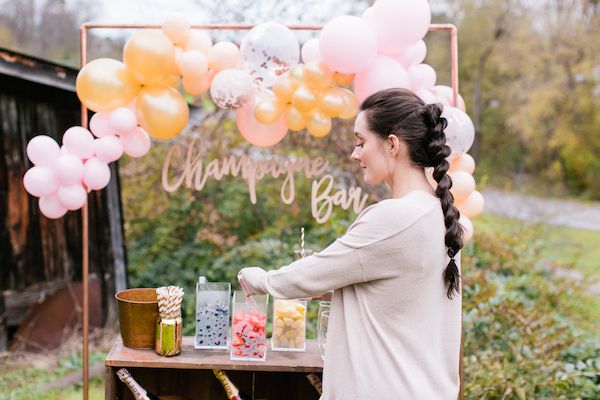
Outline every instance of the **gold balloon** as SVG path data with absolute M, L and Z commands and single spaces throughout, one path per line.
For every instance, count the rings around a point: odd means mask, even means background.
M 321 61 L 315 61 L 309 63 L 305 65 L 303 73 L 303 77 L 305 82 L 309 87 L 318 91 L 323 91 L 329 89 L 333 84 L 333 75 L 327 65 Z
M 306 119 L 306 128 L 309 132 L 311 134 L 316 137 L 322 137 L 326 135 L 330 132 L 332 124 L 331 119 L 325 115 L 317 109 L 316 109 L 309 112 Z
M 125 64 L 117 60 L 106 58 L 102 58 L 91 61 L 87 64 L 79 71 L 76 81 L 76 92 L 80 100 L 86 107 L 95 112 L 109 112 L 116 108 L 128 105 L 135 97 L 138 93 L 141 87 L 127 68 Z
M 341 88 L 337 88 L 339 94 L 343 97 L 344 101 L 344 106 L 343 110 L 338 114 L 339 118 L 347 119 L 352 118 L 357 115 L 358 109 L 358 102 L 354 94 L 350 91 L 346 89 Z
M 284 119 L 286 124 L 290 130 L 295 131 L 299 131 L 305 128 L 306 124 L 305 115 L 292 105 L 291 105 L 286 108 L 284 115 Z
M 138 120 L 143 128 L 147 131 L 149 135 L 157 139 L 164 140 L 177 136 L 185 127 L 188 121 L 189 115 L 189 109 L 187 104 L 177 90 L 169 87 L 161 86 L 163 87 L 147 87 L 142 89 L 138 96 L 136 104 L 136 109 Z
M 317 104 L 318 99 L 315 93 L 309 88 L 305 85 L 300 85 L 294 92 L 291 101 L 294 106 L 299 110 L 303 112 L 307 112 L 313 109 Z
M 291 78 L 281 77 L 276 80 L 274 84 L 272 89 L 275 95 L 282 101 L 287 103 L 291 101 L 294 91 L 299 87 L 299 83 Z
M 186 92 L 193 96 L 197 96 L 201 95 L 209 90 L 213 79 L 216 74 L 216 70 L 209 70 L 206 74 L 199 78 L 195 77 L 182 77 L 182 86 Z
M 335 83 L 341 86 L 348 86 L 349 84 L 353 82 L 355 75 L 353 74 L 349 74 L 337 72 L 334 72 L 333 77 Z
M 275 123 L 279 119 L 285 108 L 286 104 L 280 100 L 276 98 L 269 98 L 258 103 L 255 108 L 254 113 L 256 120 L 263 124 L 268 125 Z
M 139 82 L 145 85 L 156 85 L 167 76 L 176 73 L 177 69 L 175 62 L 175 50 L 173 45 L 166 35 L 160 30 L 145 29 L 136 32 L 126 42 L 123 52 L 123 59 L 125 63 Z
M 318 107 L 326 116 L 331 117 L 336 117 L 344 110 L 345 104 L 344 94 L 340 91 L 342 90 L 334 87 L 324 93 L 322 97 L 320 98 Z
M 304 72 L 304 65 L 302 64 L 297 64 L 293 66 L 292 66 L 289 71 L 288 73 L 290 78 L 301 83 L 302 82 L 304 81 L 303 70 Z

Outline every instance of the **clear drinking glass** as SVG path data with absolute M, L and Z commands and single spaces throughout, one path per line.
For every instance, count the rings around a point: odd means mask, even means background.
M 233 296 L 232 317 L 232 334 L 230 360 L 266 361 L 267 346 L 266 341 L 266 330 L 268 295 L 254 295 L 247 298 L 243 291 L 235 291 Z
M 313 251 L 309 249 L 304 249 L 304 251 L 300 250 L 302 249 L 298 249 L 294 251 L 295 260 L 298 260 L 312 255 L 313 253 Z
M 321 357 L 324 361 L 325 355 L 327 334 L 330 312 L 330 302 L 320 302 L 319 307 L 317 325 L 317 338 Z
M 231 291 L 231 284 L 222 282 L 207 282 L 202 285 L 197 284 L 196 291 L 196 331 L 194 348 L 198 349 L 227 349 L 229 346 L 229 322 Z

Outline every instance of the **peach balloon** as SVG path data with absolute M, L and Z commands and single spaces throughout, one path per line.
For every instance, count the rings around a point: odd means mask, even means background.
M 316 137 L 322 137 L 326 135 L 330 132 L 332 125 L 331 119 L 325 115 L 318 109 L 314 109 L 307 114 L 306 119 L 306 128 L 310 134 Z
M 474 231 L 474 227 L 471 221 L 467 216 L 463 215 L 461 215 L 458 222 L 462 226 L 463 230 L 463 244 L 464 244 L 468 243 L 471 239 L 473 235 Z
M 474 179 L 472 175 L 464 171 L 456 171 L 448 173 L 452 181 L 452 186 L 450 191 L 454 197 L 455 201 L 459 202 L 468 197 L 475 189 L 476 184 Z
M 250 103 L 237 109 L 236 116 L 236 123 L 241 134 L 247 141 L 256 146 L 263 147 L 269 147 L 281 142 L 287 133 L 288 129 L 282 117 L 274 123 L 269 125 L 262 124 L 255 119 L 254 114 L 254 104 Z
M 186 41 L 184 49 L 188 51 L 191 50 L 196 50 L 202 52 L 206 57 L 213 45 L 212 41 L 209 35 L 204 32 L 196 30 L 191 30 Z
M 124 63 L 113 59 L 105 58 L 101 58 L 92 61 L 87 64 L 79 71 L 76 81 L 76 92 L 81 102 L 89 109 L 96 112 L 107 112 L 119 107 L 128 105 L 135 97 L 138 93 L 141 87 Z
M 235 44 L 225 41 L 216 44 L 210 49 L 207 56 L 207 60 L 210 67 L 218 72 L 226 69 L 235 68 L 241 63 L 241 56 L 239 48 Z
M 269 98 L 259 102 L 256 106 L 254 112 L 255 117 L 258 122 L 269 125 L 275 123 L 281 116 L 287 105 L 277 98 Z
M 184 44 L 187 40 L 188 35 L 190 31 L 190 24 L 185 15 L 179 13 L 175 13 L 170 15 L 166 17 L 162 25 L 162 29 L 165 35 L 170 39 L 173 44 L 180 45 Z
M 173 45 L 169 39 L 162 31 L 158 30 L 145 29 L 136 32 L 126 42 L 123 52 L 123 60 L 137 81 L 145 85 L 154 85 L 176 72 L 175 59 L 175 50 Z
M 318 99 L 316 95 L 310 88 L 305 85 L 300 85 L 294 92 L 291 100 L 293 105 L 299 110 L 303 112 L 307 112 L 313 109 L 317 104 Z
M 183 53 L 180 58 L 178 66 L 181 73 L 184 77 L 198 78 L 204 75 L 208 72 L 208 63 L 206 57 L 200 51 L 194 50 L 190 50 Z
M 466 153 L 464 153 L 452 159 L 449 170 L 450 172 L 459 170 L 467 172 L 471 174 L 474 172 L 475 166 L 475 162 L 472 156 Z
M 456 207 L 458 208 L 460 212 L 470 218 L 474 218 L 482 212 L 484 208 L 485 202 L 484 198 L 481 193 L 475 190 L 468 197 L 462 201 L 456 203 Z
M 184 129 L 188 121 L 189 115 L 189 109 L 187 104 L 178 91 L 172 88 L 164 87 L 149 87 L 141 90 L 136 104 L 136 110 L 139 123 L 149 135 L 160 140 L 166 140 L 176 136 Z
M 335 83 L 341 86 L 346 86 L 350 85 L 353 81 L 355 76 L 354 74 L 350 74 L 338 72 L 334 72 L 333 74 L 333 78 Z
M 289 105 L 286 109 L 284 113 L 284 119 L 286 124 L 290 130 L 295 131 L 300 131 L 306 127 L 306 122 L 305 115 L 292 105 Z
M 285 77 L 281 77 L 276 80 L 272 88 L 274 95 L 282 101 L 288 103 L 291 101 L 294 91 L 297 89 L 299 85 L 298 81 Z
M 182 85 L 186 92 L 193 96 L 198 96 L 203 94 L 207 92 L 210 88 L 212 80 L 217 72 L 214 70 L 209 70 L 206 74 L 200 77 L 182 77 Z
M 305 65 L 303 72 L 304 82 L 311 88 L 318 91 L 323 91 L 331 87 L 334 83 L 333 79 L 333 75 L 331 71 L 324 62 L 320 61 L 314 61 Z
M 347 89 L 339 88 L 337 90 L 343 98 L 344 102 L 344 106 L 343 110 L 339 114 L 339 118 L 346 119 L 354 118 L 358 111 L 358 102 L 355 95 Z
M 322 112 L 324 114 L 329 117 L 337 117 L 343 110 L 344 112 L 345 102 L 344 95 L 340 88 L 332 88 L 323 94 L 319 101 L 318 107 Z

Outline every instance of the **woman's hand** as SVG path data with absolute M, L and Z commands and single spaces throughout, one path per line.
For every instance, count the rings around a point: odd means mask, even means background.
M 238 280 L 242 289 L 247 297 L 256 294 L 263 294 L 265 293 L 262 287 L 264 287 L 264 281 L 266 278 L 266 271 L 260 268 L 256 267 L 247 267 L 240 270 L 237 276 Z

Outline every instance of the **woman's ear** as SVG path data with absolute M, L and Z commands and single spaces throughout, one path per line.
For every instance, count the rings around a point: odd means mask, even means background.
M 389 134 L 387 139 L 387 143 L 390 153 L 391 156 L 395 158 L 402 154 L 404 151 L 403 145 L 404 147 L 404 145 L 400 139 L 396 135 L 392 134 Z

